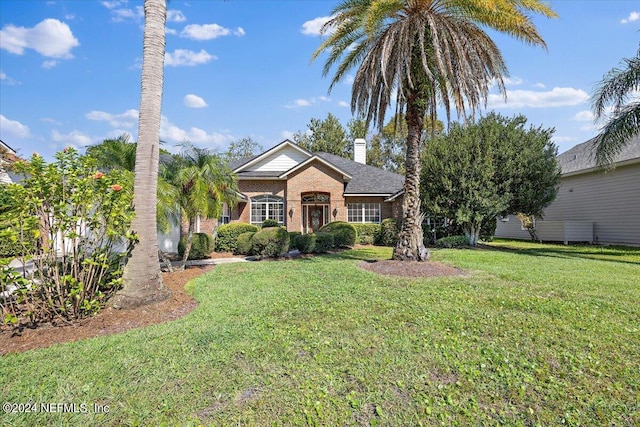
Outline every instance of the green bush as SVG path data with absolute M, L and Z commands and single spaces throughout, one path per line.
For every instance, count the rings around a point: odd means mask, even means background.
M 382 221 L 379 226 L 379 230 L 377 234 L 374 239 L 374 243 L 377 245 L 386 246 L 395 246 L 397 243 L 399 228 L 397 223 L 395 219 L 391 218 L 387 218 Z
M 294 232 L 289 232 L 290 242 L 290 249 L 300 249 L 297 245 L 297 238 L 302 235 L 302 233 L 298 231 L 292 231 Z
M 213 252 L 214 244 L 213 237 L 206 233 L 193 233 L 192 246 L 189 253 L 188 259 L 193 260 L 209 258 L 209 254 Z M 182 236 L 178 245 L 178 253 L 181 258 L 184 255 L 186 247 L 186 236 Z
M 319 233 L 314 233 L 315 243 L 313 250 L 314 253 L 322 253 L 326 252 L 334 247 L 334 235 L 330 233 L 322 232 L 317 232 Z
M 258 227 L 254 225 L 246 223 L 230 223 L 228 224 L 220 225 L 217 230 L 217 238 L 215 247 L 215 251 L 220 252 L 235 252 L 237 245 L 237 239 L 240 234 L 251 231 L 256 232 L 258 231 Z
M 280 257 L 287 253 L 289 246 L 289 234 L 284 228 L 278 227 L 267 227 L 256 232 L 251 239 L 252 250 L 255 255 L 259 255 L 263 257 Z
M 252 255 L 252 239 L 253 235 L 257 232 L 249 231 L 238 236 L 237 241 L 237 247 L 233 254 Z
M 442 248 L 460 248 L 465 246 L 469 243 L 465 236 L 450 236 L 444 237 L 436 240 L 435 245 Z
M 376 234 L 379 232 L 380 224 L 375 224 L 366 223 L 364 224 L 352 224 L 355 228 L 357 232 L 357 243 L 362 244 L 371 244 L 374 242 Z
M 277 220 L 271 219 L 265 219 L 262 224 L 262 228 L 277 227 L 281 226 L 280 225 Z
M 295 247 L 301 252 L 306 254 L 315 252 L 316 242 L 316 235 L 312 233 L 304 234 L 304 235 L 300 234 L 295 236 Z
M 318 231 L 332 234 L 334 239 L 334 247 L 338 248 L 341 247 L 352 247 L 355 243 L 357 235 L 356 229 L 353 224 L 341 221 L 335 221 L 324 225 Z

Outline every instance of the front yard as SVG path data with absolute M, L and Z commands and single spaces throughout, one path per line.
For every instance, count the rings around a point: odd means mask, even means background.
M 363 260 L 389 259 L 391 249 L 372 247 L 292 261 L 225 264 L 189 283 L 189 289 L 200 303 L 196 310 L 180 320 L 106 337 L 96 338 L 0 358 L 0 395 L 8 404 L 0 414 L 0 425 L 432 425 L 640 425 L 640 250 L 575 247 L 499 242 L 500 250 L 441 250 L 432 252 L 432 258 L 466 270 L 467 276 L 413 279 L 380 276 L 358 267 Z

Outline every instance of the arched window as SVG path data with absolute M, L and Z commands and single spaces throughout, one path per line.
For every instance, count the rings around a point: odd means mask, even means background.
M 284 224 L 284 200 L 280 197 L 272 195 L 262 195 L 250 198 L 251 206 L 251 223 L 260 226 L 265 219 L 272 219 L 277 220 L 279 224 Z

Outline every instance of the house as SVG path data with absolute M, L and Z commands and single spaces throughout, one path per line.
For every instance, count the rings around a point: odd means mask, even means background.
M 640 245 L 640 137 L 636 137 L 627 144 L 616 159 L 614 170 L 604 171 L 596 165 L 593 152 L 595 142 L 593 139 L 572 148 L 557 157 L 561 170 L 561 184 L 556 200 L 544 210 L 543 219 L 535 222 L 540 240 L 570 242 L 590 242 L 600 244 Z M 521 226 L 517 218 L 511 216 L 497 221 L 496 237 L 528 239 L 529 235 Z
M 366 165 L 366 140 L 357 138 L 354 142 L 354 160 L 323 152 L 311 153 L 289 140 L 285 140 L 272 148 L 258 155 L 233 162 L 229 165 L 238 178 L 239 195 L 237 205 L 230 209 L 226 207 L 220 222 L 240 222 L 261 225 L 265 219 L 274 219 L 288 230 L 309 233 L 316 231 L 325 224 L 334 221 L 345 221 L 353 223 L 379 223 L 386 218 L 401 219 L 404 176 Z M 216 224 L 201 220 L 199 224 L 199 231 L 210 232 Z
M 0 140 L 0 184 L 8 184 L 14 182 L 14 180 L 11 173 L 6 170 L 6 165 L 17 160 L 16 151 L 7 144 Z

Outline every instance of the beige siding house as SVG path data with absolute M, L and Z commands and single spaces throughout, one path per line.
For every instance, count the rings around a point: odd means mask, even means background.
M 541 240 L 549 241 L 576 242 L 584 241 L 602 244 L 640 245 L 640 136 L 628 143 L 616 160 L 615 169 L 608 171 L 604 171 L 596 166 L 592 153 L 594 144 L 593 139 L 578 145 L 557 157 L 562 170 L 561 183 L 557 198 L 544 212 L 544 219 L 536 221 L 536 229 Z M 529 239 L 529 235 L 521 226 L 517 218 L 511 216 L 498 221 L 496 237 Z

